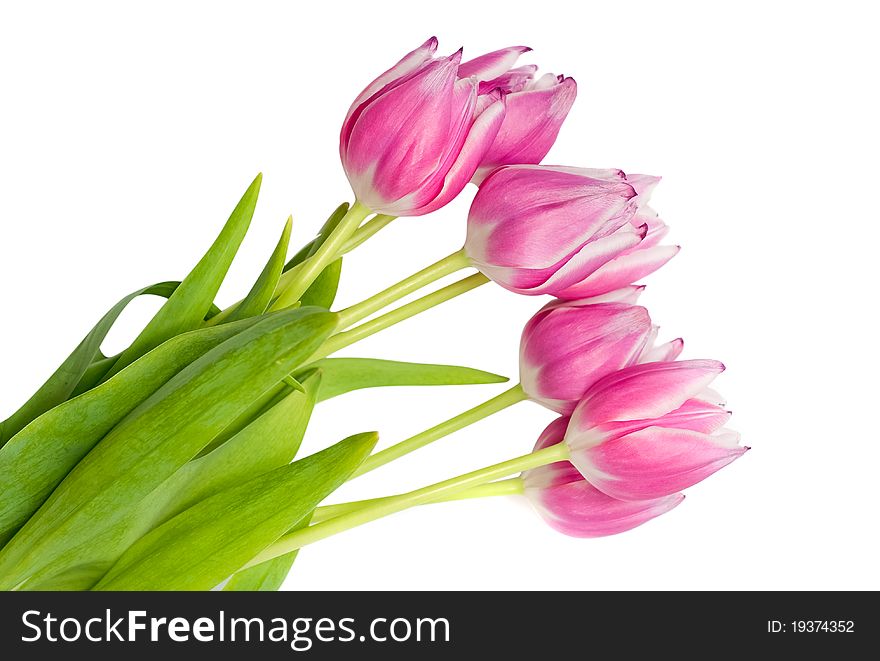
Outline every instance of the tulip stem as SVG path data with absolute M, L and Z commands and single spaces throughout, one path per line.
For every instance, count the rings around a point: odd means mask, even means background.
M 397 218 L 398 217 L 382 214 L 378 214 L 361 226 L 343 245 L 339 252 L 338 257 L 346 254 L 359 246 Z
M 331 536 L 395 513 L 465 491 L 471 488 L 520 472 L 568 459 L 568 447 L 562 442 L 544 449 L 400 495 L 382 499 L 375 503 L 285 535 L 246 564 L 245 568 L 270 560 Z
M 346 331 L 335 334 L 326 341 L 309 360 L 310 364 L 339 350 L 376 333 L 480 286 L 489 281 L 484 275 L 478 273 L 469 276 L 369 321 Z
M 467 267 L 470 263 L 463 250 L 459 250 L 370 297 L 339 312 L 340 316 L 339 329 L 347 328 L 404 297 L 444 277 Z
M 336 227 L 313 255 L 299 265 L 295 275 L 282 290 L 270 308 L 270 311 L 280 310 L 296 303 L 325 268 L 337 258 L 344 244 L 357 230 L 363 221 L 372 211 L 356 200 Z
M 522 478 L 518 476 L 511 478 L 479 485 L 435 499 L 426 504 L 436 504 L 461 500 L 513 495 L 521 495 L 524 490 L 524 484 Z M 312 525 L 377 504 L 398 496 L 387 496 L 384 497 L 323 506 L 316 509 L 311 520 Z
M 431 443 L 505 409 L 528 398 L 519 383 L 504 392 L 464 412 L 400 442 L 368 457 L 354 473 L 352 477 L 357 477 L 406 455 Z

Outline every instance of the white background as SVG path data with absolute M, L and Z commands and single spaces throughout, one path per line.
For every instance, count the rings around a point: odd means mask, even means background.
M 571 540 L 548 529 L 519 499 L 426 507 L 344 534 L 303 551 L 286 585 L 292 589 L 741 589 L 880 588 L 878 569 L 877 292 L 877 22 L 862 3 L 738 3 L 725 10 L 702 3 L 446 2 L 301 3 L 297 2 L 3 3 L 0 13 L 0 315 L 0 403 L 4 417 L 40 384 L 105 310 L 121 296 L 148 283 L 182 277 L 204 251 L 255 172 L 266 173 L 255 222 L 219 298 L 222 305 L 237 299 L 257 276 L 289 212 L 294 214 L 297 244 L 309 238 L 332 208 L 351 196 L 337 157 L 338 127 L 351 100 L 368 81 L 433 33 L 447 53 L 464 44 L 466 56 L 517 43 L 534 47 L 526 61 L 577 77 L 580 97 L 547 161 L 664 175 L 654 201 L 684 251 L 649 280 L 644 300 L 667 338 L 685 336 L 687 357 L 719 357 L 729 369 L 715 384 L 726 394 L 750 454 L 694 489 L 679 509 L 632 532 L 599 540 Z M 542 302 L 486 287 L 356 346 L 355 355 L 466 364 L 515 376 L 519 328 Z M 412 488 L 528 451 L 551 415 L 532 404 L 523 404 L 344 488 L 334 499 L 365 497 Z M 321 406 L 309 433 L 308 452 L 353 432 L 377 428 L 388 445 L 501 391 L 504 386 L 364 391 Z M 347 261 L 339 304 L 352 303 L 461 246 L 472 187 L 454 203 L 429 217 L 400 220 Z M 104 345 L 109 352 L 122 347 L 158 304 L 139 301 Z

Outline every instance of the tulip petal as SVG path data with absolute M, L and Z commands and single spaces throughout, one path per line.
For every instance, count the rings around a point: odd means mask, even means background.
M 583 481 L 583 478 L 577 469 L 568 461 L 560 461 L 523 472 L 522 477 L 526 489 L 535 488 L 533 489 L 543 488 L 553 485 L 564 484 L 574 481 Z M 534 447 L 534 452 L 562 442 L 565 436 L 569 418 L 564 416 L 556 419 L 548 425 L 539 437 Z
M 446 174 L 442 188 L 433 200 L 422 206 L 409 215 L 423 215 L 444 206 L 461 192 L 473 176 L 486 151 L 490 146 L 503 122 L 506 106 L 504 98 L 492 104 L 481 113 L 472 124 L 457 158 Z
M 486 81 L 500 77 L 513 67 L 520 56 L 532 49 L 524 46 L 514 46 L 487 53 L 461 64 L 458 70 L 459 78 L 475 77 L 480 80 Z
M 618 255 L 594 271 L 583 280 L 566 289 L 555 292 L 559 298 L 579 298 L 598 295 L 604 292 L 616 289 L 637 281 L 657 270 L 675 256 L 680 250 L 679 246 L 663 245 L 643 249 L 639 246 L 626 254 Z
M 653 500 L 634 502 L 626 502 L 609 497 L 584 480 L 540 489 L 526 489 L 525 493 L 538 512 L 552 528 L 564 534 L 575 537 L 590 538 L 616 534 L 630 530 L 672 509 L 684 500 L 683 494 L 675 494 Z
M 619 438 L 584 448 L 573 445 L 571 452 L 571 460 L 590 483 L 611 497 L 629 501 L 645 500 L 667 496 L 699 482 L 744 454 L 748 448 L 735 445 L 736 437 L 720 433 L 711 435 L 684 429 L 672 429 L 660 427 L 650 427 Z
M 620 421 L 603 423 L 590 430 L 584 438 L 576 442 L 580 445 L 586 445 L 594 443 L 594 439 L 611 440 L 650 427 L 656 427 L 686 429 L 707 434 L 712 434 L 722 428 L 729 420 L 731 416 L 730 412 L 718 406 L 695 399 L 691 399 L 677 409 L 660 417 L 640 420 Z
M 636 211 L 627 203 L 636 195 L 634 189 L 624 182 L 611 182 L 591 179 L 534 165 L 498 168 L 484 181 L 471 206 L 466 247 L 469 256 L 478 263 L 502 267 L 520 267 L 535 270 L 542 268 L 551 269 L 571 258 L 596 232 L 610 221 L 624 225 Z
M 432 58 L 436 51 L 438 44 L 437 38 L 432 36 L 419 47 L 406 55 L 397 63 L 378 77 L 364 89 L 351 105 L 352 110 L 387 85 L 415 71 L 423 64 Z
M 507 113 L 502 127 L 475 176 L 475 183 L 482 181 L 492 170 L 501 165 L 515 163 L 527 164 L 538 163 L 544 158 L 555 142 L 562 125 L 574 102 L 577 94 L 577 87 L 573 78 L 567 78 L 563 82 L 547 88 L 523 91 L 509 94 L 507 100 Z
M 630 366 L 613 373 L 594 384 L 585 395 L 576 412 L 572 423 L 578 430 L 585 430 L 606 422 L 657 418 L 680 407 L 707 387 L 724 368 L 722 363 L 712 360 L 689 360 L 676 362 L 657 362 Z
M 563 413 L 570 412 L 592 384 L 608 374 L 630 364 L 641 351 L 651 327 L 650 319 L 645 308 L 617 303 L 604 303 L 580 308 L 560 308 L 538 313 L 525 327 L 521 344 L 520 377 L 525 392 L 533 399 L 553 410 Z
M 437 160 L 425 158 L 426 154 L 445 154 L 448 148 L 449 130 L 462 108 L 453 106 L 456 61 L 451 58 L 432 60 L 406 81 L 370 101 L 362 110 L 353 127 L 342 161 L 355 193 L 359 200 L 375 211 L 385 210 L 386 206 L 404 198 L 418 188 L 434 171 L 438 164 Z M 402 129 L 396 132 L 388 131 L 387 126 L 398 126 Z M 470 101 L 456 97 L 459 106 Z
M 593 295 L 600 295 L 605 292 L 620 287 L 610 287 L 604 290 L 597 289 L 587 294 L 570 297 L 563 295 L 572 290 L 577 282 L 583 280 L 585 274 L 590 274 L 601 268 L 622 252 L 638 245 L 643 235 L 639 233 L 627 231 L 617 231 L 609 236 L 590 241 L 561 266 L 552 270 L 549 278 L 536 286 L 527 286 L 538 273 L 523 273 L 523 277 L 518 279 L 524 284 L 516 286 L 516 291 L 529 295 L 552 294 L 562 298 L 584 298 Z M 621 288 L 632 281 L 620 282 Z
M 684 347 L 684 341 L 680 337 L 664 344 L 656 346 L 647 345 L 645 350 L 638 360 L 639 363 L 662 362 L 667 362 L 676 360 L 680 355 Z

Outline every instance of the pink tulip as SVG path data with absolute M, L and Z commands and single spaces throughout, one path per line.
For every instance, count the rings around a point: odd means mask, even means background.
M 538 512 L 551 527 L 565 534 L 578 537 L 600 537 L 628 531 L 672 509 L 684 500 L 683 494 L 675 494 L 652 500 L 631 502 L 616 500 L 598 490 L 587 481 L 569 461 L 551 464 L 524 472 L 523 477 L 525 494 Z M 562 417 L 551 423 L 540 436 L 535 447 L 536 451 L 562 442 L 570 419 Z
M 603 296 L 577 301 L 555 301 L 545 306 L 527 322 L 522 335 L 520 349 L 520 379 L 524 391 L 533 400 L 559 413 L 570 413 L 591 385 L 608 374 L 635 363 L 676 354 L 681 351 L 681 339 L 660 347 L 652 346 L 656 333 L 646 309 L 632 304 L 642 288 L 629 287 Z
M 461 64 L 461 50 L 448 57 L 435 57 L 437 39 L 431 38 L 370 84 L 356 99 L 349 110 L 341 130 L 340 153 L 344 169 L 358 200 L 373 211 L 391 215 L 422 215 L 441 207 L 457 196 L 473 176 L 500 129 L 505 115 L 505 91 L 520 86 L 519 79 L 531 76 L 525 70 L 509 70 L 526 47 L 507 48 Z
M 575 291 L 575 287 L 617 258 L 631 254 L 647 236 L 650 228 L 638 213 L 646 204 L 651 191 L 659 179 L 643 175 L 626 175 L 618 170 L 591 170 L 553 166 L 520 165 L 500 167 L 481 184 L 470 210 L 465 251 L 474 266 L 503 287 L 518 293 L 561 295 Z M 630 276 L 640 276 L 644 269 L 640 266 L 617 269 L 612 265 L 611 270 L 622 272 L 618 277 L 608 277 L 591 287 L 591 295 L 598 295 L 631 283 Z
M 627 367 L 604 377 L 589 388 L 574 412 L 565 439 L 570 449 L 571 461 L 588 481 L 608 496 L 627 501 L 649 500 L 668 496 L 699 482 L 742 455 L 748 448 L 739 445 L 739 435 L 723 427 L 731 414 L 716 403 L 717 395 L 708 389 L 708 385 L 724 368 L 720 362 L 708 360 L 690 360 L 677 362 L 655 362 Z
M 519 55 L 529 49 L 522 47 L 513 47 L 491 53 L 462 64 L 459 70 L 459 77 L 475 76 L 481 80 L 480 91 L 487 98 L 506 96 L 506 113 L 500 129 L 491 146 L 483 158 L 473 180 L 478 184 L 493 170 L 503 165 L 518 164 L 538 164 L 554 144 L 561 127 L 576 98 L 577 86 L 574 79 L 548 73 L 535 81 L 534 77 L 537 67 L 532 65 L 511 69 Z
M 593 296 L 602 292 L 619 288 L 639 280 L 660 268 L 680 251 L 680 245 L 659 245 L 669 229 L 652 208 L 646 206 L 634 216 L 631 222 L 634 226 L 647 225 L 647 232 L 644 239 L 634 247 L 624 251 L 589 275 L 582 281 L 556 294 L 561 298 L 579 298 Z

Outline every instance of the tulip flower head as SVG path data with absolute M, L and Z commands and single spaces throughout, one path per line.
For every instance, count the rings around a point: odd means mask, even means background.
M 540 163 L 552 147 L 577 95 L 577 85 L 573 78 L 548 73 L 535 80 L 536 66 L 530 65 L 512 68 L 520 54 L 531 49 L 524 47 L 511 47 L 484 55 L 461 65 L 459 77 L 475 76 L 481 80 L 480 88 L 482 104 L 505 96 L 506 112 L 498 133 L 482 160 L 473 180 L 478 184 L 493 170 L 503 165 Z
M 683 346 L 680 339 L 659 347 L 654 346 L 657 330 L 652 324 L 647 309 L 633 304 L 642 288 L 629 287 L 604 296 L 576 301 L 555 301 L 545 306 L 528 321 L 522 333 L 520 349 L 520 379 L 524 391 L 530 398 L 559 413 L 570 414 L 591 385 L 612 372 L 636 363 L 677 356 Z
M 565 438 L 570 451 L 571 461 L 588 481 L 608 496 L 625 501 L 647 500 L 669 496 L 702 480 L 744 454 L 749 449 L 739 445 L 739 434 L 723 427 L 731 415 L 717 403 L 717 395 L 707 389 L 712 380 L 724 369 L 720 362 L 709 360 L 676 361 L 657 362 L 631 366 L 606 376 L 590 387 L 573 413 Z
M 527 471 L 522 475 L 525 494 L 536 510 L 551 527 L 564 534 L 577 537 L 600 537 L 628 531 L 672 509 L 684 500 L 683 494 L 674 494 L 647 501 L 623 501 L 612 498 L 590 484 L 570 462 L 564 460 Z M 540 436 L 533 450 L 537 451 L 563 441 L 570 418 L 561 417 L 552 422 Z
M 645 208 L 651 191 L 659 178 L 642 175 L 627 175 L 618 170 L 595 170 L 552 166 L 518 165 L 498 168 L 482 183 L 469 211 L 465 252 L 475 267 L 500 285 L 514 292 L 531 295 L 547 294 L 576 299 L 577 287 L 615 259 L 633 253 L 649 234 L 650 225 L 639 212 Z M 628 278 L 641 277 L 647 269 L 639 266 L 608 267 L 616 276 L 608 275 L 589 286 L 590 295 L 599 295 L 632 283 Z M 658 259 L 652 256 L 653 269 L 659 267 Z M 657 225 L 655 235 L 662 229 Z

